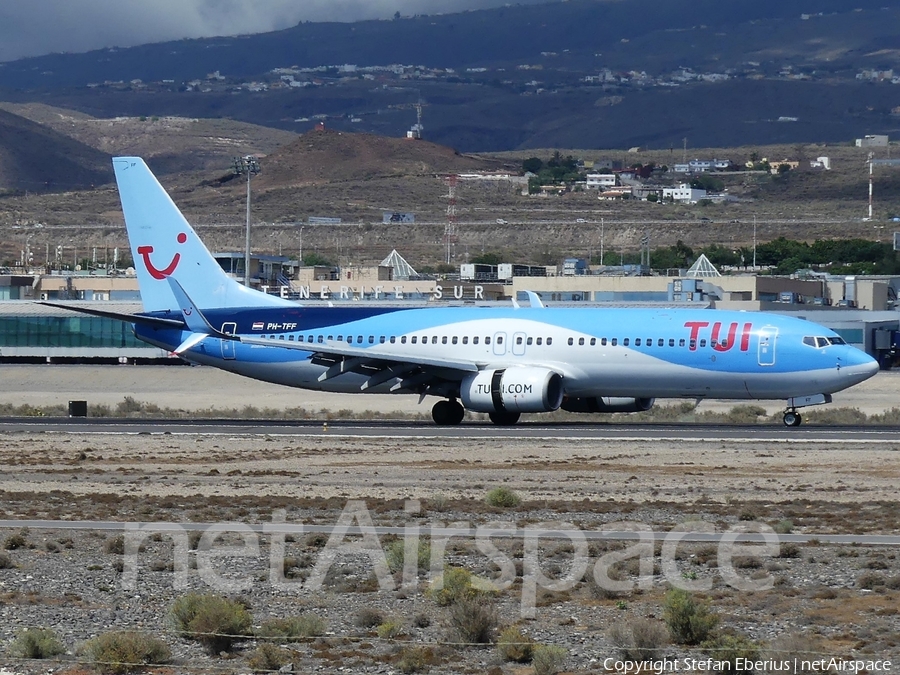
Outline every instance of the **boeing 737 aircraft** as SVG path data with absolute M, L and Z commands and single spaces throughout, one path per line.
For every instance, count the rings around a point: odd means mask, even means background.
M 439 397 L 431 412 L 437 425 L 459 425 L 466 410 L 487 413 L 495 425 L 515 425 L 521 414 L 564 410 L 580 413 L 636 412 L 649 409 L 657 398 L 785 400 L 784 425 L 797 426 L 802 420 L 797 408 L 831 402 L 831 394 L 868 379 L 878 371 L 878 363 L 832 331 L 804 320 L 768 314 L 698 309 L 545 308 L 534 293 L 529 307 L 331 307 L 303 305 L 248 288 L 226 275 L 141 158 L 119 156 L 113 163 L 145 311 L 133 316 L 92 310 L 88 312 L 131 321 L 137 338 L 177 354 L 188 361 L 279 384 L 329 392 L 418 394 Z

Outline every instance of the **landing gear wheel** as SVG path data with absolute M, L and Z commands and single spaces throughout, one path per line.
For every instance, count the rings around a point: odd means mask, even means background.
M 784 426 L 795 427 L 800 426 L 802 419 L 801 415 L 794 411 L 788 411 L 784 413 L 783 420 Z
M 461 404 L 454 400 L 440 400 L 432 407 L 432 416 L 435 423 L 441 426 L 452 426 L 460 424 L 465 414 L 465 410 Z
M 488 414 L 490 419 L 496 426 L 511 426 L 516 424 L 520 417 L 520 413 L 504 411 L 502 412 L 494 412 Z

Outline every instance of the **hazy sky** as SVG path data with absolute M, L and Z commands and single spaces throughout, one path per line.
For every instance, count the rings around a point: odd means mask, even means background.
M 0 0 L 0 62 L 53 52 L 81 52 L 104 47 L 123 47 L 175 39 L 256 33 L 285 28 L 302 21 L 348 21 L 392 17 L 398 10 L 404 15 L 447 12 L 504 5 L 505 0 Z M 531 5 L 542 0 L 523 0 Z

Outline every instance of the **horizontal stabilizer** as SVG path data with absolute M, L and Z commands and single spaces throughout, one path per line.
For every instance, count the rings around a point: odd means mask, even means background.
M 180 355 L 184 352 L 187 351 L 201 342 L 209 336 L 204 333 L 191 333 L 189 337 L 180 344 L 174 351 L 175 354 Z
M 82 307 L 66 304 L 43 301 L 36 301 L 36 304 L 67 310 L 88 315 L 114 319 L 123 321 L 128 323 L 145 325 L 158 328 L 165 328 L 184 329 L 186 326 L 184 320 L 113 312 Z

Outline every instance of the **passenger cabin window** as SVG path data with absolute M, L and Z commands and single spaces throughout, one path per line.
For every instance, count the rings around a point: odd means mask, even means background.
M 502 335 L 497 337 L 496 342 L 498 344 L 503 344 L 503 341 L 504 339 Z
M 317 338 L 317 342 L 321 344 L 324 342 L 324 336 L 320 335 Z
M 462 339 L 462 344 L 468 344 L 468 336 L 463 336 Z
M 411 339 L 411 344 L 417 344 L 417 336 L 412 336 Z M 405 342 L 405 337 L 404 340 Z
M 583 337 L 581 337 L 578 342 L 580 346 L 585 344 L 585 341 Z
M 605 338 L 601 338 L 601 346 L 606 346 L 607 344 L 607 338 L 603 337 Z
M 381 337 L 380 335 L 379 342 L 382 344 L 386 342 L 386 337 L 382 335 Z
M 516 344 L 519 345 L 523 344 L 523 338 L 520 336 L 519 335 L 516 339 Z
M 668 346 L 670 347 L 674 347 L 675 345 L 675 339 L 670 338 L 668 342 Z
M 640 338 L 636 338 L 634 343 L 636 347 L 637 346 L 641 346 L 641 340 Z
M 454 345 L 458 343 L 458 337 L 454 336 L 453 336 L 451 341 Z
M 479 343 L 479 338 L 478 336 L 474 336 L 472 342 L 475 346 L 476 345 Z
M 659 338 L 657 344 L 658 347 L 663 347 L 665 344 L 665 340 L 661 338 Z
M 705 347 L 707 343 L 707 342 L 705 338 L 700 340 L 700 347 Z
M 684 347 L 686 343 L 685 339 L 683 338 L 682 337 L 679 341 L 679 347 Z M 693 343 L 692 346 L 695 346 Z
M 394 336 L 390 336 L 390 342 L 391 344 L 395 344 L 396 342 L 396 337 Z
M 568 337 L 568 345 L 570 345 L 570 346 L 574 344 L 574 340 L 571 336 L 569 339 Z
M 623 341 L 623 346 L 629 346 L 629 338 L 624 338 Z
M 618 342 L 617 338 L 612 338 L 611 341 L 611 346 L 617 346 Z
M 288 339 L 290 340 L 288 341 L 294 341 L 294 336 L 295 335 L 291 334 Z
M 532 345 L 533 343 L 533 339 L 532 337 L 528 337 L 526 341 L 526 345 Z
M 490 345 L 491 343 L 491 339 L 488 335 L 488 337 L 485 337 L 485 341 L 484 344 L 486 345 Z
M 542 339 L 543 338 L 539 337 L 537 338 L 536 339 L 536 343 L 538 346 L 542 345 Z
M 591 338 L 590 340 L 590 344 L 591 346 L 595 346 L 597 341 L 596 342 L 596 338 Z
M 407 336 L 403 335 L 405 336 L 401 336 L 400 340 L 401 344 L 406 344 L 407 342 Z
M 441 340 L 442 345 L 443 344 L 447 344 L 448 343 L 448 339 L 447 336 L 443 336 Z
M 548 337 L 546 340 L 547 347 L 548 346 L 552 345 L 552 337 Z
M 432 341 L 431 339 L 432 344 L 437 344 L 438 342 L 438 336 L 432 336 Z M 446 343 L 446 338 L 444 338 L 444 339 Z

